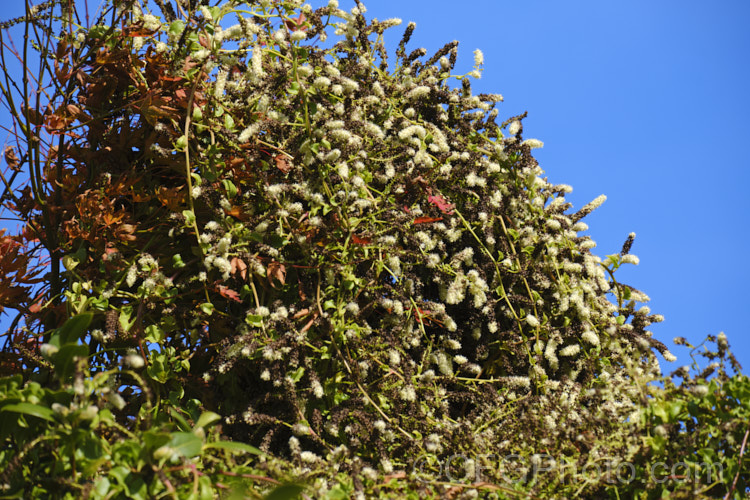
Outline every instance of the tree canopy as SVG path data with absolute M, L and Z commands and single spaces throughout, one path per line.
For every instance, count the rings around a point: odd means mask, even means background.
M 384 38 L 401 20 L 369 20 L 360 1 L 343 11 L 335 0 L 317 9 L 298 0 L 198 2 L 108 1 L 95 19 L 73 2 L 46 2 L 2 26 L 3 64 L 15 57 L 25 66 L 20 77 L 6 71 L 0 84 L 13 139 L 5 148 L 2 203 L 22 225 L 17 234 L 0 233 L 0 310 L 13 315 L 12 325 L 2 334 L 0 485 L 4 496 L 79 498 L 369 498 L 662 497 L 742 497 L 750 469 L 743 459 L 748 433 L 750 388 L 721 333 L 699 352 L 712 363 L 683 368 L 671 378 L 660 374 L 658 357 L 673 358 L 647 328 L 663 318 L 649 310 L 647 295 L 615 279 L 619 266 L 637 264 L 631 232 L 619 253 L 597 257 L 583 218 L 604 201 L 603 195 L 576 211 L 564 198 L 571 186 L 550 184 L 531 152 L 542 142 L 524 136 L 523 115 L 499 119 L 500 94 L 472 94 L 471 83 L 483 69 L 479 50 L 471 74 L 454 74 L 459 45 L 453 41 L 429 57 L 424 49 L 406 50 L 415 25 L 407 24 L 395 55 L 386 53 Z M 26 35 L 19 48 L 8 37 L 19 26 Z

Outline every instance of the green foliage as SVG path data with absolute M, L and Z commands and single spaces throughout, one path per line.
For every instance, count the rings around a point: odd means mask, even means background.
M 128 412 L 129 403 L 118 391 L 115 380 L 131 379 L 130 392 L 150 390 L 141 377 L 131 369 L 117 368 L 92 374 L 87 367 L 88 346 L 76 343 L 91 319 L 90 315 L 80 315 L 72 318 L 53 334 L 49 347 L 60 343 L 59 349 L 50 347 L 42 351 L 51 359 L 54 379 L 43 385 L 35 381 L 24 382 L 21 374 L 0 379 L 0 408 L 1 440 L 13 448 L 4 447 L 0 455 L 5 498 L 25 497 L 88 498 L 214 498 L 219 492 L 232 491 L 240 493 L 257 490 L 257 480 L 264 478 L 248 465 L 248 457 L 265 456 L 258 449 L 246 444 L 220 440 L 216 425 L 222 418 L 214 413 L 200 410 L 200 401 L 183 401 L 179 409 L 167 400 L 154 404 L 151 397 L 136 411 Z M 129 413 L 134 414 L 138 422 L 134 427 L 118 423 Z M 130 365 L 143 365 L 131 358 Z
M 691 373 L 686 365 L 671 375 L 684 380 L 679 386 L 672 383 L 672 379 L 665 380 L 665 387 L 641 411 L 641 421 L 645 431 L 643 441 L 646 446 L 637 473 L 638 481 L 634 481 L 628 491 L 631 496 L 647 491 L 650 498 L 661 498 L 664 494 L 674 498 L 692 498 L 699 496 L 745 499 L 750 466 L 743 455 L 750 432 L 750 378 L 741 374 L 730 377 L 727 372 L 727 362 L 736 370 L 739 366 L 729 351 L 726 337 L 722 332 L 717 338 L 710 336 L 708 340 L 717 344 L 716 352 L 706 349 L 699 354 L 713 361 L 702 371 L 694 360 Z M 679 344 L 686 344 L 685 339 L 677 339 Z
M 469 75 L 454 75 L 458 44 L 451 42 L 427 60 L 423 49 L 405 52 L 415 25 L 408 26 L 391 65 L 383 43 L 384 31 L 401 21 L 367 21 L 363 4 L 346 13 L 334 2 L 317 9 L 292 0 L 196 6 L 196 2 L 110 3 L 92 27 L 81 27 L 52 3 L 28 18 L 42 62 L 39 90 L 48 102 L 33 101 L 13 90 L 32 85 L 6 74 L 2 92 L 19 134 L 5 156 L 9 171 L 28 170 L 29 186 L 14 185 L 15 176 L 3 176 L 10 208 L 25 227 L 19 235 L 3 236 L 1 307 L 19 311 L 6 335 L 0 460 L 5 495 L 25 496 L 152 497 L 321 498 L 469 498 L 650 496 L 699 490 L 708 495 L 743 492 L 748 478 L 740 444 L 747 378 L 722 376 L 710 381 L 711 396 L 692 389 L 709 375 L 688 376 L 679 388 L 661 378 L 656 353 L 673 357 L 647 328 L 663 318 L 641 305 L 649 297 L 615 279 L 619 266 L 639 263 L 631 253 L 632 233 L 619 253 L 599 258 L 581 220 L 604 201 L 603 195 L 573 214 L 565 196 L 572 188 L 548 183 L 531 152 L 541 141 L 523 138 L 522 115 L 497 123 L 499 95 L 472 95 L 471 80 L 481 74 L 482 55 Z M 655 481 L 649 473 L 656 462 L 696 464 L 707 457 L 719 462 L 737 483 Z M 611 470 L 633 467 L 632 479 L 614 481 Z M 719 339 L 719 356 L 727 357 L 725 340 Z

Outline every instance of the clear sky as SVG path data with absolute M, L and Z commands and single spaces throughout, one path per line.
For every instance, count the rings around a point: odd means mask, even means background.
M 746 253 L 750 245 L 749 225 L 750 137 L 750 3 L 746 0 L 633 0 L 628 2 L 537 0 L 510 1 L 504 0 L 369 0 L 367 18 L 400 18 L 418 23 L 410 48 L 425 47 L 430 54 L 451 40 L 459 40 L 459 72 L 471 70 L 473 49 L 483 50 L 486 64 L 481 80 L 473 83 L 474 92 L 500 92 L 506 98 L 499 108 L 501 119 L 526 111 L 525 137 L 543 140 L 546 146 L 534 153 L 552 182 L 571 184 L 575 191 L 567 197 L 578 208 L 603 193 L 609 200 L 586 219 L 599 256 L 618 252 L 630 231 L 638 234 L 632 252 L 640 257 L 640 265 L 620 268 L 620 279 L 650 295 L 652 312 L 664 314 L 666 322 L 652 326 L 656 337 L 665 342 L 679 359 L 675 364 L 661 363 L 668 370 L 690 362 L 687 349 L 672 346 L 673 337 L 682 336 L 697 344 L 707 335 L 725 332 L 746 373 L 750 373 L 750 336 L 745 317 L 750 311 L 747 294 L 750 277 Z M 386 32 L 392 48 L 399 41 L 404 25 Z M 4 17 L 13 17 L 23 2 L 12 0 Z M 340 0 L 341 8 L 351 9 L 354 0 Z M 315 7 L 326 2 L 310 1 Z

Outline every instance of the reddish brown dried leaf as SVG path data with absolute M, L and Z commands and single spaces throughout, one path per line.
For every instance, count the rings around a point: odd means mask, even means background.
M 308 27 L 304 25 L 306 18 L 305 13 L 301 13 L 297 18 L 291 18 L 284 21 L 288 29 L 292 31 L 307 31 Z
M 47 115 L 45 118 L 45 127 L 47 131 L 51 133 L 56 131 L 60 131 L 66 128 L 69 124 L 73 122 L 74 118 L 67 113 L 67 109 L 62 107 L 52 114 Z
M 432 195 L 428 197 L 428 202 L 429 202 L 437 206 L 440 211 L 445 214 L 451 215 L 453 212 L 454 205 L 447 202 L 443 197 L 444 196 L 437 194 L 439 195 Z
M 356 235 L 352 235 L 352 239 L 353 243 L 361 245 L 366 245 L 371 243 L 371 239 L 367 238 L 363 238 Z
M 122 241 L 134 241 L 138 238 L 134 234 L 136 230 L 136 226 L 132 224 L 126 223 L 119 223 L 112 228 L 115 238 Z
M 4 158 L 6 163 L 10 169 L 17 172 L 20 171 L 20 161 L 15 153 L 15 149 L 11 146 L 7 146 L 4 151 Z
M 233 301 L 241 303 L 240 295 L 235 291 L 223 285 L 219 285 L 218 288 L 219 293 L 224 297 Z
M 168 188 L 163 186 L 158 189 L 157 197 L 161 204 L 166 207 L 171 211 L 176 212 L 179 208 L 183 206 L 186 201 L 185 193 L 178 192 L 182 189 L 182 187 L 174 188 Z
M 224 209 L 224 213 L 227 215 L 234 217 L 240 220 L 245 220 L 245 215 L 242 211 L 240 207 L 236 206 L 233 206 L 229 208 L 231 209 Z
M 303 317 L 309 314 L 310 311 L 309 308 L 306 308 L 302 309 L 293 315 L 293 319 L 295 319 L 295 320 Z
M 65 108 L 68 115 L 73 118 L 81 120 L 81 119 L 85 120 L 89 117 L 81 110 L 81 108 L 77 106 L 72 104 L 68 104 Z
M 286 272 L 285 266 L 278 262 L 274 261 L 268 264 L 267 271 L 267 278 L 271 286 L 275 286 L 279 285 L 283 286 L 285 284 Z
M 247 270 L 248 266 L 244 261 L 236 257 L 231 259 L 230 264 L 231 265 L 230 272 L 231 274 L 235 275 L 239 273 L 242 279 L 245 280 L 247 279 Z
M 290 160 L 286 156 L 279 154 L 274 157 L 275 163 L 277 168 L 284 173 L 288 173 L 292 168 L 293 166 Z
M 158 30 L 153 30 L 144 28 L 143 24 L 144 23 L 141 22 L 128 26 L 123 29 L 123 33 L 125 36 L 133 38 L 138 37 L 145 37 L 153 35 Z
M 316 318 L 317 320 L 317 317 L 315 316 L 307 322 L 307 323 L 300 331 L 300 333 L 303 333 L 310 329 L 313 325 Z
M 30 124 L 35 125 L 41 125 L 44 119 L 41 113 L 37 109 L 26 106 L 25 111 L 25 115 Z

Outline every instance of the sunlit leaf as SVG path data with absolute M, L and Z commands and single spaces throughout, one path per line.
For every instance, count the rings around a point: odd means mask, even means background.
M 53 417 L 54 413 L 50 408 L 40 405 L 23 402 L 12 404 L 0 406 L 0 411 L 12 412 L 35 417 L 52 422 L 55 421 Z
M 262 451 L 255 447 L 244 443 L 233 441 L 218 441 L 205 444 L 202 448 L 207 449 L 217 449 L 224 450 L 236 453 L 247 453 L 255 455 L 266 455 Z

